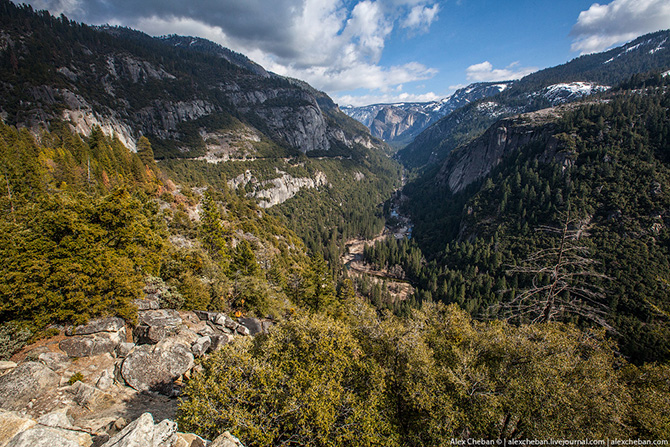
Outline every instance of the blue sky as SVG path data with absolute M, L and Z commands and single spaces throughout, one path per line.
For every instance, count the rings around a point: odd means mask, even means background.
M 153 35 L 178 34 L 205 37 L 248 56 L 271 71 L 301 79 L 326 92 L 339 104 L 363 105 L 380 102 L 423 101 L 443 98 L 459 87 L 478 81 L 492 81 L 518 78 L 535 70 L 563 63 L 581 54 L 604 50 L 649 32 L 670 28 L 670 0 L 614 0 L 602 4 L 580 0 L 232 0 L 42 0 L 27 0 L 32 6 L 87 23 L 121 25 L 139 29 Z

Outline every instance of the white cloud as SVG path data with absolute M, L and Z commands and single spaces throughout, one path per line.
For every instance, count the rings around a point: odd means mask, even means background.
M 350 95 L 336 96 L 332 98 L 336 103 L 342 106 L 346 105 L 359 106 L 363 106 L 373 104 L 400 103 L 405 102 L 424 102 L 437 101 L 443 98 L 445 96 L 440 96 L 432 92 L 421 94 L 412 94 L 406 93 L 396 94 L 364 95 L 358 96 Z
M 418 5 L 413 7 L 402 23 L 402 28 L 411 28 L 418 29 L 422 31 L 427 31 L 433 21 L 437 19 L 437 15 L 439 11 L 439 4 L 435 4 L 431 6 Z
M 582 54 L 602 51 L 617 44 L 623 43 L 633 39 L 643 34 L 669 28 L 670 24 L 670 2 L 666 0 L 615 0 L 610 3 L 603 5 L 595 3 L 587 10 L 581 12 L 571 32 L 575 39 L 571 47 L 573 51 L 578 51 Z
M 485 61 L 481 63 L 472 65 L 466 69 L 466 73 L 468 81 L 477 82 L 492 82 L 519 79 L 537 70 L 537 67 L 518 67 L 519 63 L 515 62 L 502 69 L 494 69 L 492 64 L 488 61 Z
M 166 0 L 25 0 L 37 7 L 68 15 L 73 19 L 95 24 L 104 23 L 118 24 L 139 29 L 153 35 L 176 34 L 192 35 L 206 38 L 246 55 L 271 71 L 305 80 L 317 88 L 331 93 L 359 88 L 373 89 L 384 93 L 400 85 L 434 76 L 437 70 L 413 62 L 388 68 L 379 64 L 385 45 L 395 27 L 406 29 L 408 33 L 427 30 L 436 21 L 439 10 L 438 0 L 272 0 L 199 0 L 195 2 Z

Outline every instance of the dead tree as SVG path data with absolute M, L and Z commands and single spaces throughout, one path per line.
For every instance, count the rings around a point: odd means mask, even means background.
M 557 320 L 569 315 L 575 315 L 590 320 L 611 331 L 614 330 L 605 320 L 608 309 L 603 303 L 604 291 L 598 284 L 609 277 L 595 271 L 596 261 L 589 257 L 589 251 L 582 241 L 588 236 L 589 221 L 572 218 L 568 209 L 561 227 L 541 226 L 536 230 L 559 235 L 558 243 L 552 247 L 536 251 L 518 265 L 508 269 L 507 274 L 518 274 L 532 276 L 531 286 L 517 294 L 508 302 L 497 305 L 499 311 L 506 319 L 514 321 L 528 321 L 535 323 Z

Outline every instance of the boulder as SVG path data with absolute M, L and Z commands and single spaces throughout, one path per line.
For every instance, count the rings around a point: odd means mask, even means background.
M 78 431 L 67 430 L 38 426 L 20 433 L 10 440 L 6 447 L 86 447 L 92 445 L 92 440 L 89 434 Z
M 72 387 L 68 390 L 75 395 L 73 398 L 74 402 L 83 407 L 89 407 L 93 405 L 98 397 L 102 395 L 103 393 L 92 385 L 78 381 L 71 386 Z
M 208 447 L 244 447 L 240 440 L 226 431 L 215 439 L 212 443 L 210 443 Z
M 248 329 L 250 334 L 254 335 L 263 331 L 262 321 L 257 318 L 250 317 L 246 318 L 240 318 L 239 321 L 240 324 Z
M 137 344 L 155 344 L 167 337 L 176 333 L 178 329 L 182 324 L 182 320 L 177 311 L 166 309 L 150 310 L 139 312 L 139 319 L 140 323 L 134 332 Z
M 87 324 L 78 326 L 74 328 L 70 328 L 66 330 L 66 335 L 70 336 L 75 335 L 88 335 L 103 332 L 117 332 L 125 327 L 125 322 L 123 319 L 116 317 L 109 317 L 91 321 Z
M 24 410 L 29 402 L 40 395 L 49 388 L 53 388 L 58 386 L 60 379 L 59 375 L 40 362 L 24 362 L 8 373 L 0 377 L 0 408 L 19 411 Z
M 225 327 L 227 322 L 228 318 L 225 314 L 221 313 L 217 313 L 212 322 L 215 324 L 222 327 Z
M 144 413 L 137 419 L 129 424 L 122 430 L 107 441 L 102 447 L 153 447 L 154 434 L 155 428 L 152 413 Z
M 155 345 L 143 345 L 139 346 L 125 358 L 121 366 L 121 374 L 127 384 L 138 391 L 157 391 L 167 395 L 171 395 L 173 381 L 193 367 L 194 358 L 189 345 L 170 339 L 166 339 Z
M 100 355 L 106 353 L 114 353 L 117 347 L 120 343 L 125 341 L 127 331 L 123 328 L 117 332 L 101 332 L 89 335 L 77 336 L 66 338 L 59 343 L 59 348 L 70 357 L 86 357 Z
M 197 327 L 192 329 L 199 335 L 202 336 L 209 336 L 216 335 L 221 332 L 221 331 L 211 327 L 210 325 L 206 324 L 203 322 L 202 326 Z
M 204 311 L 194 310 L 196 311 L 192 311 L 197 315 L 200 320 L 209 321 L 213 321 L 213 318 L 218 314 L 215 312 Z
M 209 336 L 205 336 L 198 338 L 195 343 L 192 344 L 191 349 L 192 352 L 195 357 L 201 357 L 207 352 L 213 342 Z
M 0 447 L 5 447 L 10 440 L 18 434 L 31 428 L 36 425 L 35 421 L 31 419 L 19 416 L 15 412 L 11 412 L 0 410 Z
M 57 371 L 65 370 L 70 365 L 70 361 L 69 357 L 65 354 L 58 352 L 45 352 L 38 355 L 38 360 L 43 363 L 52 370 Z

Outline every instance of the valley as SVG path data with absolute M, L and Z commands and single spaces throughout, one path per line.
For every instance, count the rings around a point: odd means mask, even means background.
M 0 447 L 44 445 L 99 447 L 441 446 L 481 439 L 491 444 L 532 440 L 621 439 L 666 440 L 670 438 L 670 49 L 670 31 L 655 31 L 615 47 L 508 80 L 481 81 L 474 69 L 494 69 L 489 62 L 469 67 L 468 81 L 443 98 L 348 107 L 301 80 L 271 72 L 244 55 L 202 38 L 173 35 L 156 37 L 123 26 L 92 26 L 5 0 L 0 4 Z M 412 63 L 384 73 L 412 70 L 434 75 L 431 68 Z M 357 24 L 359 9 L 345 23 Z

